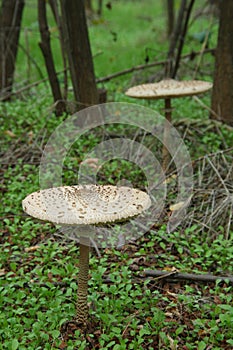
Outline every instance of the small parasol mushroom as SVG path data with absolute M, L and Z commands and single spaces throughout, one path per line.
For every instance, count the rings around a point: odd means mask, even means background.
M 119 187 L 110 185 L 81 185 L 77 186 L 64 186 L 51 188 L 35 192 L 27 196 L 22 202 L 23 210 L 28 214 L 38 219 L 61 225 L 69 225 L 76 226 L 81 225 L 83 234 L 80 234 L 80 256 L 79 265 L 78 288 L 77 313 L 75 320 L 80 327 L 85 328 L 87 323 L 88 313 L 87 297 L 88 287 L 89 254 L 90 236 L 88 232 L 85 228 L 89 225 L 101 225 L 129 219 L 138 215 L 150 207 L 151 203 L 150 197 L 145 192 L 135 189 L 123 186 Z
M 204 81 L 197 80 L 183 81 L 179 81 L 172 79 L 164 79 L 157 83 L 152 83 L 144 84 L 132 87 L 128 89 L 125 93 L 127 96 L 140 99 L 165 99 L 165 115 L 166 121 L 164 131 L 163 159 L 163 169 L 166 170 L 168 166 L 169 160 L 169 154 L 166 145 L 168 141 L 169 135 L 169 126 L 171 122 L 172 118 L 172 114 L 171 101 L 172 98 L 178 98 L 188 96 L 197 95 L 205 92 L 212 88 L 212 83 Z

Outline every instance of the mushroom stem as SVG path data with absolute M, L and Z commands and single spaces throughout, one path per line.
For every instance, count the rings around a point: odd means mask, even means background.
M 79 263 L 78 286 L 78 291 L 76 309 L 76 322 L 84 327 L 86 326 L 87 322 L 88 314 L 89 312 L 87 303 L 88 285 L 89 260 L 89 253 L 90 247 L 89 249 L 90 242 L 89 238 L 85 237 L 80 237 L 80 256 Z
M 165 122 L 164 126 L 163 145 L 162 156 L 163 164 L 162 166 L 165 173 L 167 173 L 168 168 L 170 160 L 170 156 L 168 148 L 166 147 L 169 143 L 170 133 L 170 128 L 172 117 L 171 98 L 165 98 Z

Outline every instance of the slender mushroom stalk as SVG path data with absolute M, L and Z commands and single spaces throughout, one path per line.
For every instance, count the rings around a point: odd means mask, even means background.
M 177 98 L 181 97 L 197 95 L 205 92 L 212 88 L 212 83 L 203 81 L 196 80 L 184 81 L 177 81 L 173 79 L 164 79 L 157 83 L 152 83 L 144 84 L 132 87 L 128 89 L 125 93 L 129 97 L 141 99 L 165 99 L 165 120 L 163 140 L 162 159 L 163 164 L 162 165 L 164 172 L 167 173 L 168 167 L 170 160 L 168 147 L 165 145 L 169 145 L 170 128 L 169 126 L 172 120 L 171 105 L 171 98 Z
M 89 263 L 89 246 L 90 242 L 89 238 L 84 237 L 80 237 L 79 251 L 80 251 L 79 263 L 78 286 L 77 302 L 76 307 L 76 322 L 81 325 L 85 325 L 87 324 L 88 314 L 89 313 L 88 308 L 87 300 L 88 292 L 88 285 Z
M 147 193 L 142 191 L 124 186 L 119 187 L 110 185 L 103 186 L 93 185 L 78 186 L 65 186 L 52 188 L 35 192 L 27 196 L 22 203 L 24 211 L 28 214 L 41 220 L 47 221 L 64 226 L 74 226 L 74 231 L 80 224 L 82 234 L 77 233 L 80 244 L 80 252 L 78 282 L 78 290 L 75 321 L 81 328 L 85 329 L 87 325 L 88 315 L 88 306 L 87 302 L 88 290 L 89 258 L 89 254 L 90 240 L 93 236 L 93 232 L 88 225 L 106 224 L 128 219 L 140 214 L 151 206 L 151 200 Z
M 165 173 L 169 172 L 168 171 L 169 164 L 170 160 L 170 155 L 167 145 L 169 145 L 170 133 L 170 127 L 172 119 L 171 99 L 172 98 L 165 98 L 165 118 L 164 129 L 163 140 L 162 159 L 163 162 L 162 167 Z

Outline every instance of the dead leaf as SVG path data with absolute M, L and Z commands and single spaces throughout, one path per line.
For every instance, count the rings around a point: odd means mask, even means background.
M 67 342 L 64 340 L 63 339 L 59 346 L 59 350 L 60 348 L 62 350 L 67 348 Z
M 172 267 L 166 266 L 166 268 L 165 266 L 163 270 L 168 271 L 174 273 L 180 271 L 173 266 Z
M 174 180 L 176 180 L 177 176 L 178 175 L 174 174 L 173 175 L 165 179 L 163 183 L 165 184 L 169 184 L 170 183 Z
M 29 143 L 33 143 L 32 142 L 34 135 L 33 131 L 29 131 L 28 134 L 28 138 L 29 136 L 28 141 Z
M 0 269 L 0 276 L 4 276 L 6 274 L 6 270 L 4 269 Z
M 144 265 L 145 261 L 146 261 L 146 257 L 142 256 L 140 257 L 138 257 L 133 259 L 133 263 L 141 266 Z
M 168 333 L 167 335 L 168 340 L 169 338 L 170 345 L 170 349 L 173 350 L 177 350 L 177 345 L 170 335 Z
M 176 203 L 172 205 L 171 204 L 169 208 L 170 210 L 171 211 L 175 211 L 179 210 L 184 206 L 185 202 L 183 201 Z
M 98 158 L 89 158 L 85 159 L 82 163 L 81 161 L 81 165 L 85 165 L 90 167 L 94 169 L 98 169 L 99 168 L 98 164 L 99 160 Z
M 25 248 L 25 252 L 31 252 L 35 251 L 41 247 L 38 245 L 35 246 L 33 246 Z
M 15 138 L 16 136 L 13 132 L 9 130 L 5 130 L 5 132 L 4 133 L 12 138 Z

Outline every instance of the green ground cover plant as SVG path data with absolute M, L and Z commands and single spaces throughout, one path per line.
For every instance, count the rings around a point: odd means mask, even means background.
M 39 189 L 39 176 L 38 171 L 43 148 L 52 132 L 67 116 L 56 117 L 53 113 L 51 93 L 47 81 L 0 105 L 1 190 L 0 231 L 1 252 L 0 267 L 0 349 L 24 350 L 65 349 L 69 350 L 110 349 L 116 350 L 133 349 L 229 350 L 233 348 L 233 310 L 232 283 L 219 280 L 221 276 L 233 276 L 233 232 L 231 216 L 232 206 L 225 206 L 224 213 L 220 210 L 223 203 L 224 191 L 219 198 L 213 191 L 220 184 L 219 175 L 232 197 L 232 171 L 225 173 L 232 161 L 232 150 L 233 138 L 232 129 L 209 119 L 209 112 L 192 97 L 174 101 L 174 125 L 183 137 L 192 158 L 196 191 L 187 219 L 173 232 L 167 234 L 166 225 L 171 211 L 169 206 L 176 193 L 176 177 L 168 179 L 168 192 L 163 215 L 145 235 L 119 249 L 107 248 L 92 250 L 90 264 L 89 296 L 90 316 L 94 327 L 83 334 L 75 328 L 67 330 L 63 327 L 75 314 L 79 252 L 78 242 L 63 234 L 51 224 L 38 222 L 22 212 L 21 202 L 27 195 Z M 143 63 L 148 53 L 150 60 L 165 59 L 167 47 L 164 11 L 160 1 L 148 1 L 148 6 L 139 1 L 112 1 L 112 11 L 105 7 L 103 17 L 90 20 L 89 28 L 97 78 Z M 32 0 L 26 7 L 23 24 L 26 34 L 21 36 L 21 45 L 25 47 L 25 35 L 28 35 L 30 52 L 36 64 L 25 60 L 24 50 L 19 51 L 16 76 L 16 87 L 45 77 L 44 63 L 38 47 L 39 34 L 36 16 L 36 3 Z M 146 179 L 140 168 L 129 162 L 120 160 L 107 161 L 98 174 L 98 181 L 103 184 L 125 180 L 142 189 L 146 187 Z M 77 179 L 77 172 L 84 155 L 103 139 L 101 127 L 76 143 L 68 155 L 64 165 L 64 182 L 72 185 Z M 108 91 L 108 101 L 136 103 L 124 95 L 124 91 L 135 83 L 145 81 L 152 75 L 160 80 L 162 67 L 120 77 L 103 84 Z M 210 274 L 219 276 L 218 282 L 204 282 L 169 280 L 161 278 L 145 277 L 144 272 L 148 269 L 166 270 L 169 274 L 175 269 L 183 273 Z M 204 16 L 192 24 L 184 51 L 200 50 L 201 44 L 192 35 L 209 26 L 209 18 Z M 211 81 L 213 72 L 213 57 L 206 56 L 197 77 Z M 139 135 L 137 139 L 159 156 L 160 146 L 151 136 Z M 127 132 L 127 137 L 134 138 L 138 131 L 133 127 L 125 130 L 122 125 L 117 125 L 108 132 L 119 135 Z M 192 78 L 196 63 L 191 62 L 181 67 L 178 78 Z M 54 48 L 58 70 L 63 68 L 59 59 L 59 49 L 55 26 L 52 31 Z M 163 107 L 163 102 L 138 101 L 143 105 L 158 111 Z M 213 21 L 210 45 L 215 46 L 217 38 L 217 24 Z M 210 92 L 200 99 L 206 106 L 210 105 Z M 218 174 L 206 165 L 207 158 L 212 160 Z M 203 3 L 197 0 L 197 8 Z

